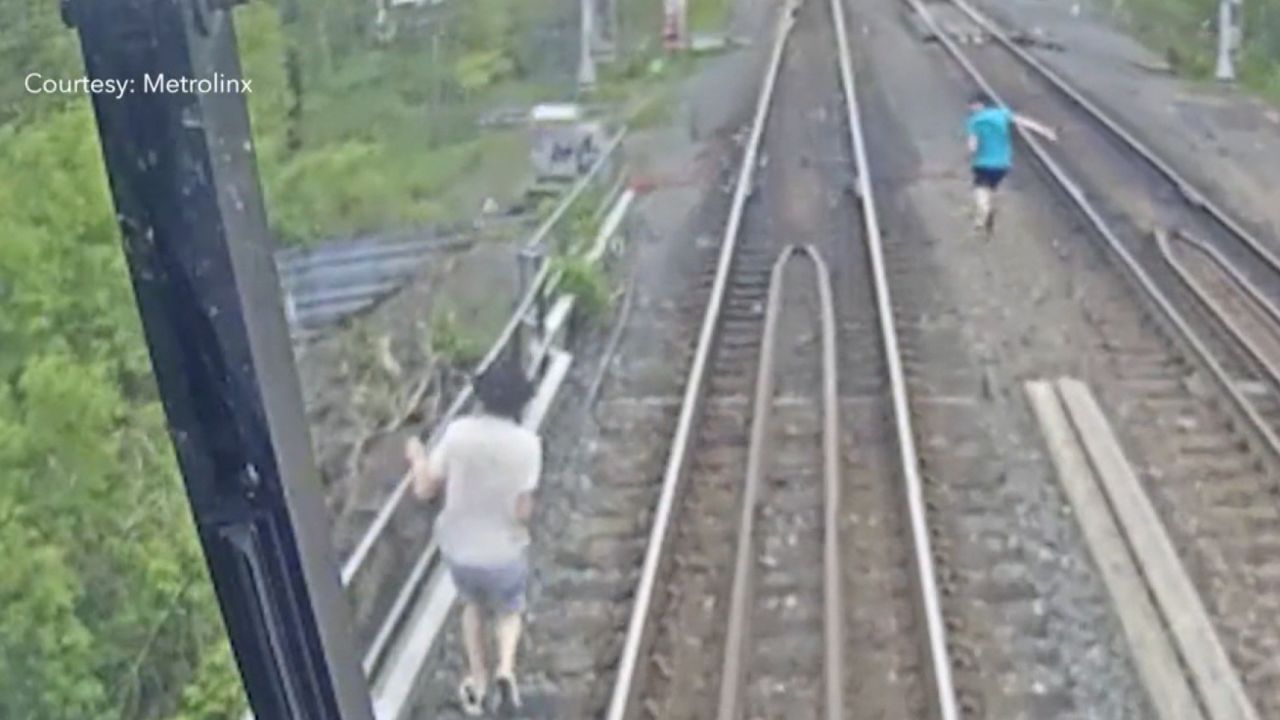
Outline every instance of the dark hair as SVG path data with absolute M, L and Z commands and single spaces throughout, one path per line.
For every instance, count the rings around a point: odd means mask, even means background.
M 970 99 L 970 104 L 976 104 L 985 107 L 991 107 L 995 104 L 991 96 L 985 92 L 979 91 L 972 95 Z
M 525 406 L 533 396 L 534 390 L 532 383 L 527 379 L 518 359 L 507 354 L 496 361 L 473 379 L 473 386 L 476 396 L 487 413 L 520 422 Z

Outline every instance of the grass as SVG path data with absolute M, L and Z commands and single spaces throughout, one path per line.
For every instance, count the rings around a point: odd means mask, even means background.
M 587 320 L 594 320 L 602 316 L 609 306 L 611 298 L 611 289 L 609 279 L 603 268 L 575 255 L 563 255 L 552 259 L 552 270 L 560 275 L 558 289 L 574 297 L 577 303 L 577 309 Z
M 1178 73 L 1193 79 L 1204 80 L 1212 78 L 1216 63 L 1217 41 L 1216 20 L 1218 0 L 1100 0 L 1099 5 L 1121 20 L 1148 47 L 1162 55 Z M 1244 51 L 1238 60 L 1237 71 L 1242 85 L 1258 93 L 1273 104 L 1280 104 L 1280 0 L 1250 0 L 1244 4 L 1246 10 Z
M 295 95 L 284 70 L 287 33 L 271 5 L 257 5 L 240 10 L 242 58 L 246 75 L 255 79 L 255 94 L 249 98 L 261 177 L 274 234 L 286 245 L 303 245 L 328 239 L 424 225 L 450 225 L 473 219 L 487 196 L 505 204 L 517 198 L 529 176 L 527 145 L 518 131 L 480 128 L 477 121 L 482 112 L 496 107 L 525 104 L 558 92 L 533 76 L 493 75 L 491 84 L 465 85 L 459 78 L 458 62 L 468 56 L 456 38 L 436 43 L 425 37 L 408 36 L 388 45 L 372 44 L 362 37 L 348 37 L 346 52 L 325 59 L 309 37 L 301 41 L 305 48 L 299 113 L 289 113 Z M 512 34 L 491 32 L 509 55 L 526 40 L 519 28 Z M 550 0 L 530 0 L 550 8 Z
M 678 102 L 675 93 L 682 81 L 693 74 L 702 58 L 689 55 L 665 55 L 654 47 L 644 52 L 637 52 L 628 62 L 606 68 L 602 72 L 594 94 L 595 99 L 619 105 L 621 118 L 632 130 L 641 130 L 654 127 L 669 121 Z
M 264 90 L 253 97 L 261 173 L 273 230 L 285 245 L 302 245 L 336 237 L 368 234 L 395 228 L 458 223 L 473 218 L 486 196 L 505 203 L 516 199 L 530 175 L 524 137 L 517 132 L 485 130 L 475 125 L 480 112 L 497 106 L 520 105 L 563 95 L 565 90 L 513 75 L 472 93 L 459 90 L 455 67 L 445 58 L 452 41 L 439 47 L 442 63 L 426 62 L 438 49 L 421 38 L 384 46 L 363 46 L 326 65 L 326 72 L 304 75 L 300 120 L 294 124 L 286 116 L 289 94 L 280 62 L 283 30 L 266 6 L 247 9 L 255 15 L 246 35 L 248 72 Z M 654 30 L 659 2 L 622 0 L 625 61 L 605 68 L 592 99 L 621 105 L 623 119 L 636 130 L 653 127 L 671 119 L 675 86 L 696 67 L 696 58 L 665 55 Z M 722 28 L 730 10 L 729 0 L 690 0 L 691 28 L 710 32 Z M 295 129 L 300 146 L 284 148 L 285 126 Z
M 658 126 L 667 123 L 672 119 L 673 105 L 673 99 L 670 93 L 658 93 L 641 102 L 637 108 L 629 114 L 628 125 L 637 130 L 642 130 Z
M 458 321 L 454 311 L 447 309 L 437 309 L 432 315 L 430 323 L 430 351 L 452 368 L 470 368 L 482 359 L 486 350 L 486 344 L 479 334 L 466 332 Z
M 522 137 L 514 131 L 488 133 L 477 138 L 429 149 L 418 149 L 387 141 L 347 140 L 304 151 L 287 161 L 265 182 L 272 211 L 271 219 L 279 236 L 288 244 L 302 244 L 326 237 L 363 234 L 386 228 L 456 222 L 475 215 L 485 194 L 505 199 L 515 195 L 523 178 L 526 163 Z
M 730 0 L 688 0 L 688 27 L 691 32 L 705 32 L 709 33 L 725 31 L 731 6 Z

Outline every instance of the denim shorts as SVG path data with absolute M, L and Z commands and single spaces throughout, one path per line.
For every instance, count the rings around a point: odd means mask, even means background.
M 454 585 L 464 602 L 473 603 L 491 612 L 500 613 L 518 613 L 524 610 L 525 592 L 528 576 L 528 564 L 524 557 L 506 564 L 495 566 L 471 566 L 447 562 Z

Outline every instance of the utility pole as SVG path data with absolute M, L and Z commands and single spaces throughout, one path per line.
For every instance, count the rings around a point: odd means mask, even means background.
M 580 0 L 581 16 L 580 28 L 581 32 L 581 52 L 578 82 L 579 90 L 588 90 L 594 87 L 596 82 L 596 73 L 595 62 L 592 50 L 594 30 L 593 31 L 594 0 Z
M 622 38 L 619 25 L 619 0 L 608 0 L 608 13 L 609 39 L 611 44 L 612 58 L 616 59 L 623 51 L 621 46 Z
M 300 151 L 302 144 L 302 137 L 301 133 L 304 97 L 304 86 L 301 54 L 298 46 L 301 29 L 301 17 L 298 0 L 285 0 L 281 12 L 281 21 L 284 31 L 285 56 L 284 61 L 287 83 L 291 97 L 287 111 L 286 148 L 291 152 Z
M 686 32 L 687 18 L 687 0 L 664 0 L 664 45 L 670 50 L 676 50 L 683 49 L 687 42 Z
M 78 31 L 88 78 L 123 83 L 129 92 L 93 94 L 92 102 L 115 210 L 153 368 L 202 549 L 253 714 L 262 720 L 373 720 L 373 708 L 351 630 L 350 608 L 340 580 L 306 423 L 255 162 L 244 89 L 230 86 L 241 78 L 230 0 L 63 0 L 63 19 Z M 206 84 L 221 78 L 221 89 L 148 92 L 144 83 L 160 74 Z
M 1239 50 L 1242 39 L 1242 0 L 1220 0 L 1218 14 L 1218 50 L 1215 76 L 1218 80 L 1224 82 L 1235 81 L 1234 54 Z

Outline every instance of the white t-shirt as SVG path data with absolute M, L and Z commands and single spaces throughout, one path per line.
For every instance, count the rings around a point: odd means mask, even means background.
M 435 536 L 445 557 L 452 563 L 468 566 L 491 567 L 506 564 L 520 558 L 529 542 L 527 527 L 515 518 L 516 501 L 520 494 L 534 489 L 538 485 L 542 459 L 541 441 L 535 433 L 507 419 L 490 416 L 471 416 L 454 420 L 428 458 L 432 474 L 445 477 L 444 507 L 436 521 Z

